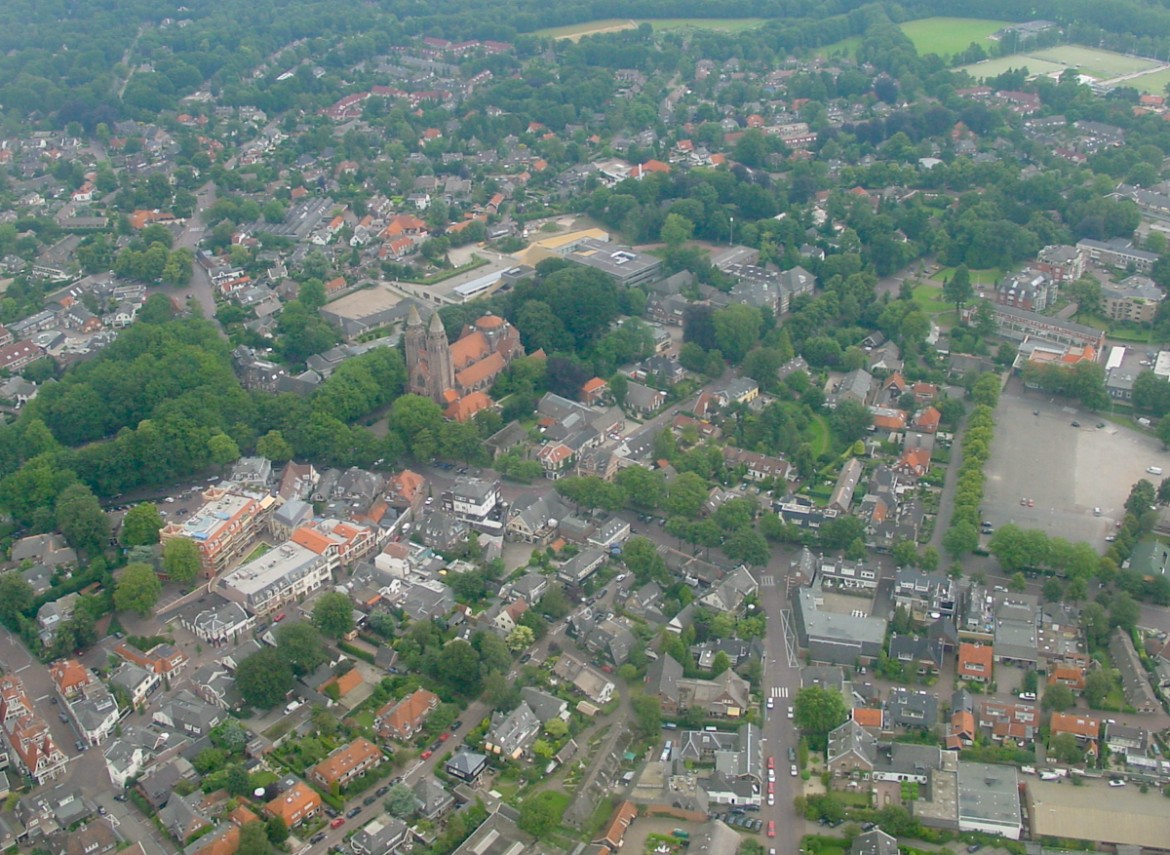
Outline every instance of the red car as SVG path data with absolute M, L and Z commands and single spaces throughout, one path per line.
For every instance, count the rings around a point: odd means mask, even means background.
M 775 790 L 775 786 L 773 782 L 769 782 L 768 785 L 768 794 L 774 794 Z
M 286 613 L 280 613 L 274 618 L 274 622 L 281 622 L 287 617 Z
M 775 837 L 776 832 L 775 829 L 775 822 L 770 820 L 767 826 L 767 837 Z
M 346 822 L 345 817 L 338 817 L 331 822 L 329 826 L 333 829 L 337 829 Z
M 424 751 L 420 758 L 423 760 L 427 760 L 432 756 L 433 752 L 429 750 Z
M 769 756 L 767 760 L 767 769 L 774 769 L 774 757 Z
M 450 733 L 445 732 L 438 737 L 439 741 L 443 742 L 447 741 L 450 737 Z

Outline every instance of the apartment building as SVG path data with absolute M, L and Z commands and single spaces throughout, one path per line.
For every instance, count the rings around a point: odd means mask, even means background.
M 160 532 L 160 539 L 163 544 L 176 537 L 188 537 L 198 545 L 203 572 L 210 578 L 223 571 L 234 561 L 242 556 L 261 532 L 279 499 L 269 495 L 261 496 L 237 492 L 234 484 L 228 483 L 208 490 L 202 495 L 206 504 L 183 522 L 171 521 Z
M 329 560 L 325 555 L 292 541 L 288 541 L 263 555 L 244 564 L 218 581 L 218 592 L 227 599 L 240 604 L 257 615 L 267 614 L 327 584 L 331 578 Z

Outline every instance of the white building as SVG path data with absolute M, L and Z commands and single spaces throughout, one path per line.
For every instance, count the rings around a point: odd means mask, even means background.
M 239 603 L 257 615 L 267 614 L 327 584 L 331 578 L 329 564 L 325 556 L 295 542 L 289 541 L 243 565 L 220 579 L 217 591 L 231 601 Z

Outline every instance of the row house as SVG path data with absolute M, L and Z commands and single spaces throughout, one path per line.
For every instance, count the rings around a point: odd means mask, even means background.
M 437 695 L 420 688 L 399 701 L 386 704 L 375 715 L 375 728 L 381 737 L 407 740 L 419 732 L 429 716 L 438 706 L 440 701 Z
M 124 659 L 167 680 L 175 680 L 189 661 L 187 656 L 169 644 L 161 643 L 152 647 L 149 651 L 143 652 L 125 642 L 120 642 L 115 648 L 115 652 Z

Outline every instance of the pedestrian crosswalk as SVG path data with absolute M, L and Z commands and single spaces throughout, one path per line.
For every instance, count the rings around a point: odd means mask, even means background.
M 771 696 L 775 698 L 785 698 L 789 697 L 789 689 L 785 686 L 781 686 L 779 687 L 772 687 L 771 692 Z
M 762 575 L 760 579 L 760 584 L 763 586 L 771 586 L 775 585 L 775 576 L 770 574 L 766 575 Z

